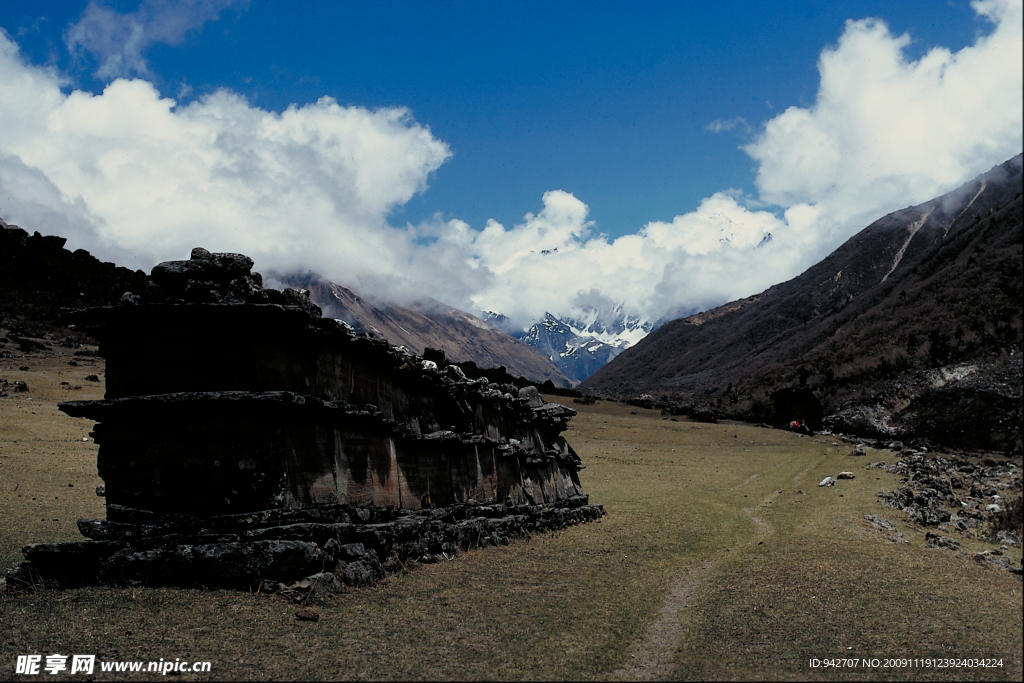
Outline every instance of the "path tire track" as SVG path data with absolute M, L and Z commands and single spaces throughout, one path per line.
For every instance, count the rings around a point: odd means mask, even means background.
M 726 557 L 725 552 L 720 552 L 708 559 L 699 567 L 691 569 L 673 584 L 661 607 L 655 620 L 642 640 L 631 655 L 630 664 L 607 675 L 608 680 L 637 681 L 664 680 L 672 676 L 678 666 L 672 661 L 674 653 L 686 636 L 686 631 L 679 623 L 679 613 L 690 606 L 700 594 L 706 577 Z M 752 508 L 746 508 L 742 511 L 752 520 L 759 534 L 749 544 L 754 545 L 775 532 L 770 524 L 754 514 Z M 766 506 L 781 492 L 772 490 L 762 501 L 762 506 Z

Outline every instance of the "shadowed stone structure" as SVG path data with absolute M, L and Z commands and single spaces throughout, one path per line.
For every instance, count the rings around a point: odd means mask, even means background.
M 26 559 L 8 571 L 9 587 L 40 581 L 66 586 L 96 583 L 240 585 L 258 582 L 282 589 L 311 573 L 331 574 L 323 584 L 365 585 L 410 562 L 447 557 L 457 548 L 507 542 L 508 537 L 601 517 L 601 505 L 589 505 L 577 477 L 583 463 L 561 435 L 575 410 L 543 402 L 537 392 L 466 377 L 456 365 L 422 359 L 383 341 L 356 334 L 342 321 L 327 320 L 300 290 L 266 291 L 248 256 L 212 253 L 196 248 L 190 260 L 159 264 L 143 292 L 124 294 L 120 305 L 70 313 L 67 322 L 94 335 L 107 362 L 105 400 L 60 403 L 63 412 L 98 422 L 92 434 L 99 447 L 98 469 L 105 486 L 107 520 L 79 520 L 79 530 L 93 541 L 27 546 Z

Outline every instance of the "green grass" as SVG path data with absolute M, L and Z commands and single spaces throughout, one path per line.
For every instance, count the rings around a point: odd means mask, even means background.
M 17 654 L 83 653 L 107 660 L 187 659 L 213 661 L 212 679 L 589 680 L 651 675 L 680 679 L 1021 679 L 1022 595 L 1020 580 L 947 551 L 922 548 L 924 532 L 908 526 L 900 513 L 877 504 L 874 493 L 898 486 L 895 476 L 863 469 L 869 461 L 894 459 L 890 453 L 872 453 L 866 458 L 846 457 L 849 446 L 746 425 L 710 425 L 664 419 L 655 412 L 604 402 L 579 408 L 567 436 L 588 467 L 580 473 L 585 490 L 609 512 L 601 521 L 501 547 L 460 554 L 456 559 L 392 576 L 374 588 L 354 590 L 317 607 L 319 623 L 297 621 L 297 607 L 277 597 L 219 590 L 93 588 L 0 597 L 0 678 L 12 678 Z M 81 442 L 90 425 L 58 414 L 52 404 L 66 395 L 93 397 L 46 387 L 66 378 L 66 360 L 40 358 L 25 376 L 34 400 L 3 398 L 0 402 L 0 557 L 11 562 L 25 542 L 80 539 L 73 519 L 102 516 L 102 499 L 95 497 L 95 445 Z M 1003 669 L 827 671 L 809 668 L 807 659 L 833 657 L 1002 657 Z M 899 524 L 912 546 L 893 546 L 862 519 L 869 512 Z M 819 490 L 817 481 L 848 468 L 858 478 Z M 678 611 L 666 618 L 662 606 L 675 600 Z M 991 547 L 963 540 L 965 552 Z

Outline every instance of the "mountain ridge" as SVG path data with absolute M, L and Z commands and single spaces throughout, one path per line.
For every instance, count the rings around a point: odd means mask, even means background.
M 421 356 L 428 347 L 443 351 L 448 360 L 455 362 L 473 361 L 481 368 L 505 367 L 510 374 L 520 376 L 540 384 L 550 380 L 555 387 L 566 388 L 573 385 L 550 359 L 535 349 L 476 316 L 425 296 L 408 306 L 400 306 L 394 303 L 372 302 L 351 290 L 312 273 L 301 275 L 274 275 L 281 283 L 309 291 L 311 301 L 322 309 L 325 316 L 340 319 L 360 333 L 368 333 L 387 339 L 390 344 L 404 346 Z
M 773 395 L 781 389 L 809 388 L 820 398 L 826 412 L 836 412 L 856 396 L 882 390 L 884 383 L 904 380 L 917 372 L 969 361 L 1010 361 L 1021 349 L 1021 154 L 951 192 L 923 204 L 890 213 L 860 231 L 824 259 L 791 280 L 772 287 L 759 294 L 662 325 L 577 387 L 586 393 L 626 399 L 648 394 L 662 401 L 746 419 L 766 419 L 774 414 Z M 907 410 L 894 402 L 889 411 Z

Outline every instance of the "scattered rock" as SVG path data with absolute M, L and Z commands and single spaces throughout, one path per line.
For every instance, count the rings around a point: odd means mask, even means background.
M 826 476 L 818 485 L 819 487 L 834 486 L 837 481 L 830 476 Z
M 1001 530 L 997 533 L 996 537 L 999 542 L 1014 547 L 1021 547 L 1021 540 L 1013 532 L 1006 530 Z
M 320 614 L 314 610 L 307 609 L 296 612 L 296 616 L 298 620 L 305 621 L 318 622 L 320 618 Z
M 1014 575 L 1019 579 L 1024 579 L 1024 568 L 1012 566 L 1006 557 L 997 554 L 993 551 L 985 551 L 974 554 L 973 559 L 982 566 L 1004 570 L 1009 572 Z
M 845 471 L 841 472 L 837 475 L 837 479 L 854 479 L 855 475 L 851 472 Z
M 898 529 L 892 523 L 878 516 L 869 514 L 864 517 L 877 529 L 891 531 L 895 531 Z
M 941 548 L 957 551 L 960 551 L 960 543 L 955 539 L 928 532 L 925 537 L 926 547 Z
M 947 523 L 963 532 L 976 528 L 995 513 L 991 506 L 1002 507 L 995 503 L 984 505 L 983 500 L 987 496 L 994 500 L 995 484 L 1002 485 L 1001 480 L 1009 477 L 1009 488 L 1019 488 L 1021 484 L 1020 469 L 991 459 L 992 465 L 974 464 L 963 460 L 940 457 L 927 457 L 923 451 L 909 453 L 892 465 L 881 469 L 900 476 L 905 485 L 896 490 L 877 494 L 883 504 L 905 511 L 911 519 L 923 525 L 934 526 Z M 952 511 L 956 511 L 958 517 L 952 518 Z
M 95 374 L 90 374 L 85 377 L 85 381 L 95 382 L 99 382 L 101 381 L 99 377 Z
M 951 513 L 943 508 L 925 507 L 918 507 L 910 513 L 910 518 L 923 526 L 936 526 L 950 521 L 951 517 Z
M 898 528 L 886 519 L 873 515 L 865 515 L 865 517 L 872 525 L 877 530 L 890 532 L 888 538 L 889 542 L 900 544 L 909 544 L 909 541 L 904 537 L 902 533 Z

